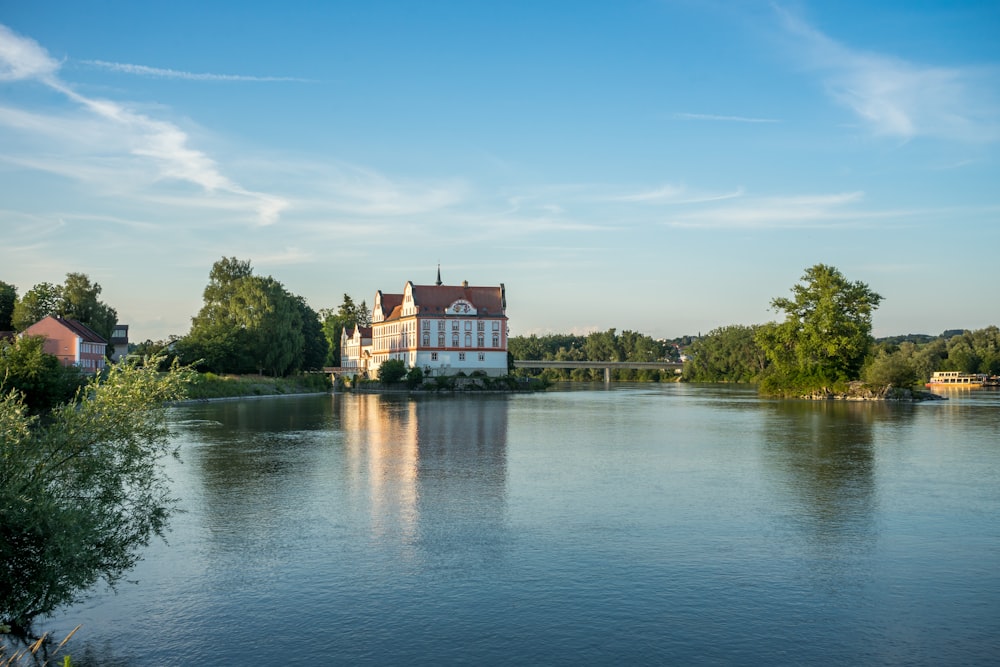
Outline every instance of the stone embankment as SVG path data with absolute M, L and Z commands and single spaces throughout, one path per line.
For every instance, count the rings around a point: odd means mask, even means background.
M 873 385 L 858 381 L 849 382 L 847 392 L 837 392 L 825 388 L 801 397 L 810 400 L 835 400 L 858 401 L 908 401 L 947 400 L 944 396 L 925 391 L 917 390 L 889 385 Z

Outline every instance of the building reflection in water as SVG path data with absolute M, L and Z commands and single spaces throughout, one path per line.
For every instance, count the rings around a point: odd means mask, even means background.
M 411 397 L 384 395 L 339 395 L 334 398 L 343 434 L 350 497 L 355 508 L 368 507 L 371 539 L 399 545 L 403 557 L 432 557 L 437 560 L 489 554 L 505 536 L 507 465 L 508 402 L 506 396 L 437 397 Z

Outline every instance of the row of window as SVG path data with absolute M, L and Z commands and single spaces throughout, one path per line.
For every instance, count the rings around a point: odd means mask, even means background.
M 80 354 L 104 354 L 106 345 L 100 344 L 85 342 L 80 342 Z
M 480 352 L 478 355 L 478 361 L 483 362 L 486 360 L 486 353 Z M 438 361 L 438 352 L 431 352 L 431 361 Z M 459 361 L 466 361 L 466 353 L 460 352 L 458 356 Z
M 451 331 L 459 331 L 462 327 L 464 321 L 464 331 L 472 331 L 472 320 L 451 320 Z M 436 328 L 440 332 L 446 330 L 446 321 L 443 319 L 438 319 Z M 422 330 L 428 333 L 431 329 L 431 320 L 425 319 L 422 323 Z M 485 331 L 485 326 L 486 322 L 479 319 L 476 323 L 476 330 L 481 332 Z M 493 331 L 500 331 L 500 321 L 496 320 L 491 320 L 491 326 Z

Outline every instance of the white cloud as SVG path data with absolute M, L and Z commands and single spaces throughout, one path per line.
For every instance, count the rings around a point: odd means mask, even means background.
M 760 229 L 815 228 L 825 226 L 842 226 L 856 223 L 862 219 L 893 214 L 858 211 L 849 206 L 863 200 L 864 192 L 848 192 L 837 194 L 775 197 L 741 200 L 740 205 L 718 206 L 673 216 L 666 224 L 677 227 Z
M 311 80 L 292 77 L 283 77 L 198 73 L 151 67 L 142 65 L 109 62 L 100 60 L 84 60 L 84 64 L 93 66 L 115 72 L 149 77 L 201 81 L 224 82 L 308 82 Z
M 823 82 L 827 92 L 835 101 L 851 110 L 877 135 L 897 137 L 907 140 L 920 135 L 975 143 L 1000 141 L 1000 97 L 997 92 L 1000 73 L 997 67 L 946 67 L 917 64 L 893 56 L 853 49 L 836 41 L 780 7 L 775 6 L 785 28 L 805 48 L 797 50 L 796 57 L 809 68 L 823 72 Z
M 60 137 L 59 153 L 76 152 L 75 160 L 50 160 L 36 155 L 45 151 L 39 149 L 19 157 L 8 155 L 6 161 L 25 165 L 35 163 L 44 170 L 93 182 L 110 183 L 135 182 L 135 170 L 122 156 L 132 155 L 156 166 L 155 179 L 186 182 L 198 186 L 207 192 L 228 194 L 242 201 L 245 207 L 254 212 L 260 224 L 273 224 L 289 203 L 281 197 L 246 189 L 224 175 L 210 156 L 191 146 L 187 133 L 172 123 L 137 112 L 118 102 L 84 96 L 57 77 L 59 66 L 36 41 L 17 35 L 0 24 L 0 80 L 38 80 L 90 114 L 89 118 L 80 118 L 72 113 L 63 118 L 16 109 L 0 108 L 0 123 L 23 131 L 29 131 L 42 138 Z M 120 178 L 108 178 L 107 170 L 119 167 Z M 93 174 L 102 172 L 102 178 L 94 179 Z M 87 131 L 76 134 L 83 127 Z
M 44 80 L 53 75 L 59 68 L 59 63 L 50 57 L 44 49 L 33 40 L 18 35 L 0 23 L 0 81 L 13 81 L 31 79 L 37 79 Z

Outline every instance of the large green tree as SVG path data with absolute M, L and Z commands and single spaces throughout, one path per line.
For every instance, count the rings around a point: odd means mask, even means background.
M 50 315 L 59 314 L 61 308 L 62 290 L 60 286 L 44 282 L 35 285 L 24 294 L 15 304 L 12 315 L 13 328 L 17 331 L 23 331 L 40 320 Z
M 772 364 L 760 387 L 766 392 L 780 393 L 806 391 L 858 378 L 866 357 L 871 349 L 874 341 L 871 334 L 873 313 L 883 298 L 861 281 L 848 281 L 838 269 L 821 263 L 807 269 L 801 279 L 792 289 L 792 298 L 776 297 L 771 303 L 773 310 L 785 312 L 784 322 L 764 324 L 757 331 L 756 340 Z
M 181 358 L 187 363 L 197 363 L 202 370 L 232 373 L 260 372 L 283 377 L 305 367 L 317 367 L 316 359 L 322 354 L 322 343 L 317 340 L 318 321 L 303 299 L 290 293 L 275 278 L 254 275 L 250 262 L 233 258 L 223 258 L 213 265 L 204 294 L 204 304 L 192 321 L 191 331 L 179 345 Z
M 117 314 L 116 310 L 99 299 L 103 288 L 97 283 L 92 281 L 83 273 L 68 273 L 62 287 L 60 309 L 63 317 L 81 322 L 109 341 L 117 321 Z
M 182 396 L 187 373 L 178 369 L 165 373 L 124 364 L 111 367 L 106 378 L 94 377 L 80 395 L 81 401 L 61 404 L 43 419 L 31 416 L 17 391 L 0 396 L 0 564 L 0 623 L 25 632 L 35 618 L 79 600 L 100 579 L 114 585 L 137 563 L 141 549 L 155 535 L 162 535 L 175 504 L 162 468 L 163 457 L 176 450 L 169 444 L 164 404 Z

